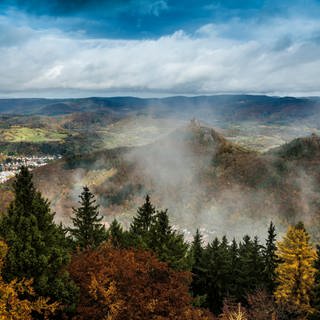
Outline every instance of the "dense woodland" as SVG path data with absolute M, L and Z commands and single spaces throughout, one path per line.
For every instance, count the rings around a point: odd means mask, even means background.
M 56 225 L 49 203 L 34 186 L 31 173 L 23 166 L 13 185 L 15 197 L 0 222 L 0 319 L 91 319 L 126 320 L 130 319 L 179 320 L 215 319 L 230 320 L 269 320 L 320 319 L 320 246 L 314 246 L 302 222 L 288 228 L 286 235 L 279 240 L 274 223 L 270 223 L 267 240 L 244 235 L 241 241 L 224 237 L 205 244 L 198 230 L 192 242 L 187 244 L 182 234 L 170 226 L 167 210 L 156 210 L 148 195 L 133 219 L 129 230 L 125 230 L 115 219 L 107 230 L 103 223 L 95 197 L 87 187 L 83 188 L 78 205 L 74 210 L 71 227 Z

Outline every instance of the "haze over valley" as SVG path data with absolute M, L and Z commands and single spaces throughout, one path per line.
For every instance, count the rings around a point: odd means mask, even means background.
M 97 196 L 106 226 L 115 218 L 128 227 L 133 215 L 147 193 L 158 206 L 169 209 L 169 215 L 176 228 L 183 230 L 189 239 L 196 229 L 200 227 L 207 239 L 223 234 L 240 236 L 246 233 L 263 235 L 268 224 L 272 219 L 283 231 L 289 223 L 296 223 L 301 217 L 312 231 L 318 229 L 320 174 L 318 170 L 320 147 L 319 132 L 320 100 L 316 98 L 299 98 L 240 95 L 176 97 L 160 99 L 141 99 L 129 97 L 73 99 L 30 99 L 0 100 L 0 125 L 2 164 L 2 174 L 10 178 L 15 171 L 7 165 L 18 157 L 26 159 L 31 156 L 46 160 L 48 164 L 33 170 L 35 183 L 49 200 L 56 214 L 56 220 L 68 224 L 82 186 L 88 185 Z M 1 188 L 3 210 L 10 199 L 10 179 Z

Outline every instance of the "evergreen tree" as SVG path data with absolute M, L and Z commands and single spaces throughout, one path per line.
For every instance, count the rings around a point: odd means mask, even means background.
M 155 218 L 155 212 L 156 214 L 155 208 L 151 203 L 149 195 L 147 195 L 145 199 L 145 203 L 140 207 L 139 207 L 137 211 L 137 215 L 133 219 L 133 221 L 130 227 L 130 232 L 134 238 L 137 243 L 142 246 L 147 247 L 150 240 L 150 230 Z
M 160 260 L 168 263 L 172 268 L 180 270 L 185 270 L 190 268 L 190 262 L 187 255 L 188 249 L 188 245 L 185 243 L 183 235 L 175 230 L 173 230 L 169 223 L 169 219 L 167 210 L 156 211 L 154 206 L 151 203 L 149 195 L 147 195 L 144 203 L 137 211 L 137 215 L 133 219 L 128 236 L 131 238 L 131 242 L 135 247 L 152 250 L 157 255 Z
M 268 236 L 266 240 L 266 246 L 264 250 L 264 257 L 265 267 L 264 272 L 265 278 L 265 282 L 266 290 L 267 288 L 269 294 L 273 294 L 275 287 L 275 278 L 276 280 L 275 270 L 277 266 L 278 260 L 276 254 L 276 236 L 275 227 L 273 223 L 271 221 L 268 231 Z
M 107 232 L 107 238 L 115 248 L 128 248 L 131 246 L 130 241 L 130 239 L 127 231 L 124 231 L 120 223 L 115 219 L 114 219 L 110 225 L 110 226 Z
M 258 288 L 260 287 L 263 280 L 263 275 L 264 265 L 262 251 L 262 246 L 259 244 L 257 236 L 252 241 L 249 235 L 245 235 L 243 239 L 239 246 L 239 269 L 237 295 L 238 299 L 240 299 L 245 302 L 247 294 L 254 292 Z
M 8 213 L 0 220 L 0 235 L 5 240 L 9 247 L 4 267 L 3 276 L 8 282 L 15 278 L 20 279 L 33 279 L 33 286 L 38 296 L 46 296 L 70 306 L 76 301 L 77 290 L 64 268 L 69 263 L 70 257 L 67 247 L 67 243 L 62 229 L 53 222 L 54 215 L 50 210 L 49 204 L 35 188 L 32 181 L 32 175 L 26 167 L 22 167 L 13 184 L 14 192 L 14 199 L 9 206 Z
M 227 290 L 227 292 L 228 296 L 237 297 L 239 278 L 239 250 L 238 245 L 235 239 L 234 238 L 229 248 L 230 269 L 230 284 Z
M 80 202 L 79 200 L 80 207 L 76 209 L 74 207 L 73 210 L 75 215 L 72 219 L 73 224 L 74 228 L 69 229 L 70 233 L 73 238 L 76 245 L 82 249 L 90 248 L 94 248 L 100 245 L 104 241 L 106 240 L 106 231 L 104 225 L 100 223 L 103 217 L 99 215 L 99 210 L 98 212 L 99 205 L 96 205 L 96 201 L 93 194 L 92 194 L 87 186 L 85 186 L 80 196 Z
M 198 228 L 196 231 L 196 232 L 195 236 L 194 236 L 190 251 L 191 251 L 192 259 L 192 263 L 194 267 L 200 265 L 202 259 L 203 253 L 203 238 Z
M 316 253 L 309 241 L 310 238 L 302 223 L 300 223 L 294 227 L 289 227 L 287 233 L 281 242 L 278 243 L 277 255 L 281 262 L 279 264 L 276 269 L 277 281 L 278 285 L 274 294 L 278 305 L 283 306 L 293 306 L 299 311 L 308 314 L 313 311 L 310 305 L 311 292 L 314 285 L 314 278 L 316 271 L 314 267 L 314 263 L 316 259 Z
M 264 275 L 263 272 L 265 267 L 265 263 L 263 253 L 265 249 L 263 245 L 261 245 L 257 236 L 255 236 L 253 242 L 252 260 L 252 264 L 253 274 L 256 280 L 255 283 L 255 289 L 256 289 L 263 286 Z
M 152 237 L 150 245 L 155 247 L 156 248 L 167 242 L 172 234 L 173 234 L 172 228 L 169 224 L 169 218 L 167 212 L 167 210 L 160 210 L 162 211 L 157 211 L 151 224 L 150 229 L 151 237 Z
M 185 243 L 183 235 L 172 229 L 169 223 L 169 218 L 166 210 L 162 210 L 157 212 L 150 227 L 149 234 L 146 238 L 150 240 L 147 244 L 149 249 L 155 252 L 160 260 L 168 263 L 172 268 L 180 270 L 187 270 L 190 266 L 187 253 L 188 245 Z
M 205 285 L 205 277 L 207 270 L 206 266 L 204 264 L 204 254 L 203 241 L 202 236 L 198 228 L 197 230 L 190 248 L 190 252 L 192 264 L 192 270 L 191 268 L 192 275 L 192 279 L 191 290 L 194 297 L 196 298 L 198 305 L 201 305 L 202 301 L 206 299 L 206 292 L 204 291 Z
M 217 314 L 221 312 L 224 298 L 226 297 L 230 281 L 230 261 L 228 251 L 227 239 L 224 237 L 221 243 L 216 237 L 207 247 L 204 254 L 204 262 L 207 266 L 207 269 L 205 281 L 204 280 L 207 296 L 207 306 L 213 313 Z

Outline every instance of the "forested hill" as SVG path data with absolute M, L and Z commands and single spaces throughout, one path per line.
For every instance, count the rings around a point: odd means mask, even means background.
M 102 112 L 120 116 L 131 114 L 150 113 L 160 116 L 177 115 L 181 116 L 184 115 L 187 119 L 194 115 L 205 118 L 207 117 L 225 120 L 257 120 L 255 119 L 274 121 L 276 120 L 301 119 L 312 116 L 315 112 L 319 114 L 320 106 L 319 98 L 300 98 L 245 95 L 215 95 L 213 96 L 199 96 L 191 97 L 179 96 L 164 98 L 148 98 L 122 97 L 96 98 L 66 99 L 0 99 L 0 113 L 9 114 L 23 114 L 28 115 L 32 114 L 53 116 L 69 114 L 77 112 Z
M 137 206 L 146 193 L 152 194 L 155 202 L 167 208 L 174 224 L 182 228 L 191 229 L 198 227 L 205 228 L 208 234 L 241 234 L 248 232 L 263 230 L 270 219 L 276 221 L 280 226 L 295 222 L 303 218 L 312 233 L 316 236 L 320 212 L 319 200 L 320 180 L 320 159 L 317 152 L 306 155 L 302 152 L 300 157 L 292 158 L 288 144 L 279 149 L 263 154 L 249 150 L 229 141 L 216 131 L 194 121 L 189 125 L 176 130 L 168 136 L 146 146 L 127 148 L 119 148 L 66 158 L 34 171 L 35 183 L 51 202 L 58 218 L 68 222 L 68 218 L 77 200 L 77 196 L 83 185 L 87 185 L 97 194 L 102 212 L 109 222 L 116 216 L 126 224 Z M 315 136 L 300 140 L 306 143 Z

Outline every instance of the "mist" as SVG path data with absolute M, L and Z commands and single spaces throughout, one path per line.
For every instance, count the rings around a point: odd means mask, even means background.
M 55 169 L 61 170 L 60 178 L 48 187 L 47 176 L 37 177 L 40 189 L 49 198 L 56 213 L 56 219 L 68 225 L 73 207 L 77 206 L 82 187 L 86 184 L 96 195 L 97 201 L 100 205 L 100 212 L 104 217 L 103 222 L 107 225 L 116 217 L 127 229 L 138 206 L 142 205 L 145 195 L 149 194 L 157 209 L 168 209 L 171 223 L 190 240 L 196 229 L 200 229 L 206 241 L 210 241 L 213 237 L 227 235 L 230 240 L 234 237 L 241 239 L 245 233 L 251 236 L 258 235 L 261 240 L 265 239 L 268 226 L 272 220 L 276 224 L 278 233 L 282 234 L 287 229 L 288 225 L 302 220 L 312 229 L 316 228 L 314 222 L 319 214 L 317 202 L 318 188 L 320 181 L 306 164 L 281 158 L 277 153 L 278 148 L 296 138 L 318 132 L 315 125 L 316 114 L 312 108 L 293 121 L 286 119 L 280 105 L 276 118 L 273 114 L 266 116 L 251 114 L 250 110 L 238 114 L 234 112 L 236 104 L 241 104 L 248 97 L 220 97 L 215 104 L 211 104 L 209 96 L 206 103 L 201 103 L 195 98 L 188 103 L 179 105 L 170 109 L 168 101 L 151 100 L 144 109 L 130 115 L 99 129 L 102 143 L 100 151 L 85 155 L 72 168 L 68 168 L 68 162 Z M 224 112 L 225 105 L 232 106 Z

